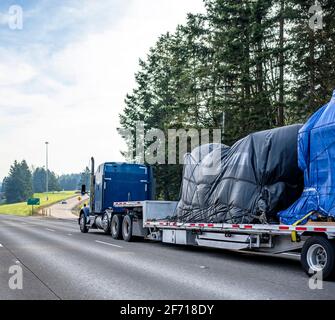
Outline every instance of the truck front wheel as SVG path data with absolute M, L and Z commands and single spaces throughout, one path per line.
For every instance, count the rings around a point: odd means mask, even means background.
M 86 224 L 86 219 L 84 214 L 82 213 L 80 216 L 79 225 L 80 223 L 80 231 L 83 233 L 88 233 L 88 228 Z
M 331 241 L 324 237 L 320 236 L 315 236 L 308 239 L 305 243 L 302 249 L 301 258 L 301 262 L 304 269 L 306 273 L 310 276 L 319 275 L 321 279 L 325 280 L 332 279 L 335 274 L 335 244 Z
M 102 222 L 103 230 L 105 234 L 110 234 L 111 232 L 111 226 L 109 216 L 106 211 L 106 213 L 104 213 L 104 215 L 102 219 L 103 219 Z
M 120 239 L 122 236 L 122 215 L 118 214 L 114 214 L 112 219 L 111 226 L 111 233 L 113 238 L 116 239 Z
M 123 220 L 122 225 L 122 232 L 123 240 L 128 241 L 126 242 L 131 242 L 133 239 L 132 233 L 132 229 L 133 225 L 132 224 L 132 220 L 130 216 L 128 215 L 126 215 Z

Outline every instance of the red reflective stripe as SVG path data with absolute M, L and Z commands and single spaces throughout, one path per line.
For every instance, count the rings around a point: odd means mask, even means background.
M 191 227 L 195 227 L 197 225 L 195 224 L 190 224 Z
M 314 228 L 314 231 L 321 232 L 325 232 L 328 230 L 325 228 Z
M 233 228 L 239 228 L 239 225 L 237 224 L 232 225 Z
M 291 228 L 288 226 L 280 226 L 279 229 L 282 230 L 288 230 Z
M 296 231 L 305 231 L 308 229 L 305 227 L 296 227 Z
M 244 228 L 247 229 L 252 229 L 254 227 L 250 225 L 245 225 Z
M 206 226 L 210 227 L 214 227 L 214 224 L 209 224 Z
M 199 227 L 205 227 L 205 224 L 199 224 Z

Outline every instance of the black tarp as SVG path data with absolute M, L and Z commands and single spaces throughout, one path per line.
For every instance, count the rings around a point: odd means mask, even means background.
M 278 211 L 286 208 L 299 198 L 303 189 L 303 172 L 298 168 L 297 155 L 297 138 L 300 125 L 294 125 L 255 133 L 248 136 L 229 147 L 219 144 L 204 145 L 197 148 L 190 154 L 186 154 L 181 192 L 181 199 L 178 205 L 175 219 L 182 222 L 246 223 L 259 223 L 274 222 Z

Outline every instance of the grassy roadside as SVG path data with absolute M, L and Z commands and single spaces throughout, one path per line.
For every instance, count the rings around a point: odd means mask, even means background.
M 63 191 L 65 192 L 45 193 L 40 193 L 34 194 L 33 198 L 40 198 L 41 202 L 39 206 L 34 206 L 34 213 L 43 208 L 47 207 L 56 203 L 60 201 L 68 199 L 73 197 L 76 195 L 75 191 Z M 31 206 L 29 206 L 24 202 L 20 203 L 0 205 L 0 214 L 12 215 L 23 216 L 27 216 L 31 215 Z

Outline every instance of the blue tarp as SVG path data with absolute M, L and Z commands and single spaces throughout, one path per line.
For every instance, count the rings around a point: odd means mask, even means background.
M 286 210 L 278 213 L 280 222 L 285 224 L 290 225 L 303 218 L 309 213 L 314 211 L 326 217 L 335 217 L 335 90 L 331 101 L 316 112 L 301 129 L 298 136 L 298 163 L 299 167 L 304 173 L 304 180 L 305 188 L 301 197 L 290 207 Z M 301 223 L 306 224 L 307 219 Z M 312 219 L 316 218 L 315 214 Z

